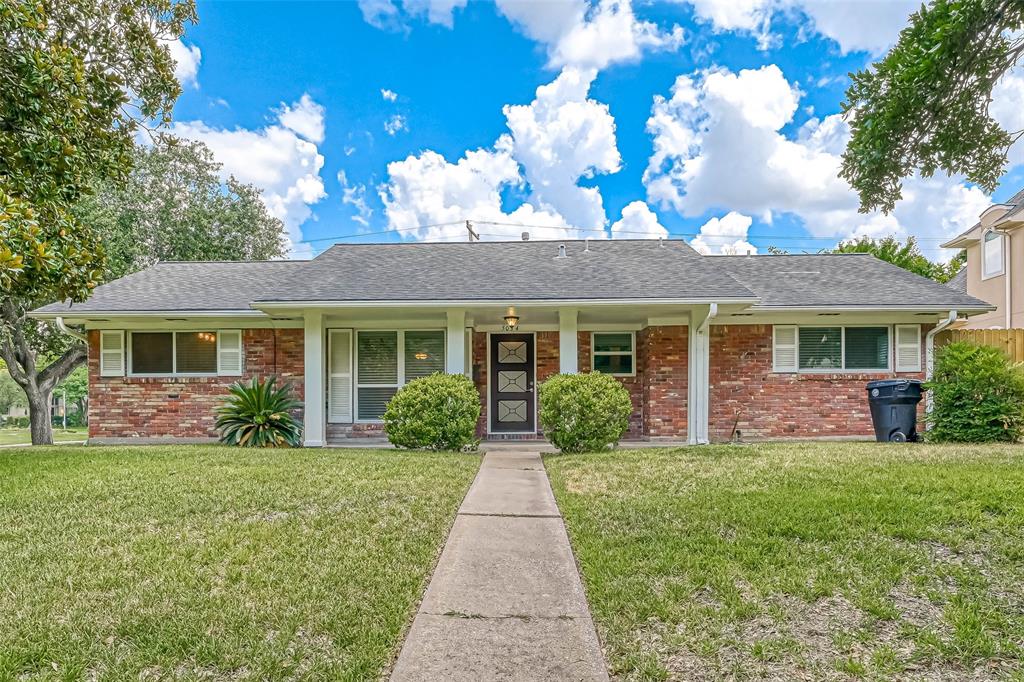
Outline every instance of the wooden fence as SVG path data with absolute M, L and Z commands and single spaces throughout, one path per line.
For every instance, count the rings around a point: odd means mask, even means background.
M 970 329 L 962 330 L 957 329 L 941 332 L 936 338 L 936 346 L 952 342 L 961 341 L 998 348 L 1004 352 L 1015 362 L 1024 362 L 1024 329 Z

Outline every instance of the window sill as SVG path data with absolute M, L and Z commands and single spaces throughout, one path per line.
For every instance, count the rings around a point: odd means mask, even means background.
M 225 381 L 234 381 L 240 379 L 240 376 L 202 375 L 129 375 L 122 377 L 101 377 L 101 379 L 122 379 L 127 383 L 211 383 Z

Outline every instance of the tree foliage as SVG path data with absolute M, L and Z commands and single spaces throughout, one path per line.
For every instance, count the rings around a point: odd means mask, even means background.
M 42 369 L 38 326 L 26 322 L 25 311 L 54 300 L 84 300 L 102 277 L 104 257 L 96 231 L 77 220 L 71 209 L 99 181 L 122 182 L 130 168 L 134 137 L 140 126 L 158 126 L 169 121 L 173 104 L 180 93 L 168 44 L 182 34 L 186 22 L 196 20 L 193 0 L 0 0 L 0 165 L 0 352 L 15 380 L 27 393 L 32 419 L 33 443 L 52 441 L 47 408 L 53 387 L 85 359 L 85 344 L 73 343 Z
M 882 60 L 854 74 L 842 107 L 853 132 L 844 154 L 841 174 L 859 194 L 861 211 L 891 211 L 901 196 L 903 179 L 917 172 L 928 178 L 940 170 L 952 175 L 962 175 L 988 192 L 993 192 L 1004 170 L 1009 146 L 1019 137 L 1022 131 L 1004 131 L 989 111 L 994 85 L 1024 54 L 1024 3 L 1019 0 L 935 0 L 910 16 L 910 24 L 902 31 L 896 44 Z
M 150 146 L 137 146 L 133 154 L 132 170 L 125 183 L 103 183 L 95 193 L 80 202 L 75 211 L 79 219 L 96 229 L 107 255 L 106 279 L 115 279 L 161 261 L 174 260 L 265 260 L 284 256 L 287 248 L 282 221 L 270 215 L 256 187 L 238 181 L 232 177 L 223 183 L 218 173 L 221 167 L 205 144 L 162 135 Z
M 948 263 L 932 262 L 921 252 L 916 240 L 912 235 L 903 243 L 893 236 L 877 239 L 865 237 L 843 242 L 833 249 L 832 253 L 869 253 L 880 259 L 917 274 L 941 282 L 946 282 L 956 275 L 966 262 L 966 254 L 962 251 Z

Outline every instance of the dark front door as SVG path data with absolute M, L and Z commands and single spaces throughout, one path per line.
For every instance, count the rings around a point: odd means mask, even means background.
M 490 432 L 495 433 L 532 433 L 536 431 L 535 418 L 534 373 L 534 338 L 532 334 L 495 334 L 491 336 L 490 363 Z

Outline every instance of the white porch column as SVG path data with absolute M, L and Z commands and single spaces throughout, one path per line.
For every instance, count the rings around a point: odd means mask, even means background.
M 559 349 L 560 373 L 567 374 L 573 374 L 578 372 L 578 308 L 560 308 L 559 313 Z
M 324 386 L 325 368 L 325 353 L 323 319 L 323 314 L 318 311 L 307 311 L 304 316 L 304 446 L 309 447 L 321 447 L 325 445 L 326 436 L 325 429 L 325 390 Z
M 465 338 L 466 314 L 464 309 L 448 309 L 447 317 L 446 374 L 465 374 L 467 370 L 465 366 L 466 356 L 466 343 Z
M 709 443 L 709 370 L 710 362 L 709 325 L 711 320 L 717 313 L 717 304 L 713 303 L 707 306 L 699 306 L 691 313 L 688 331 L 688 385 L 687 408 L 688 422 L 687 426 L 688 442 L 692 445 Z

